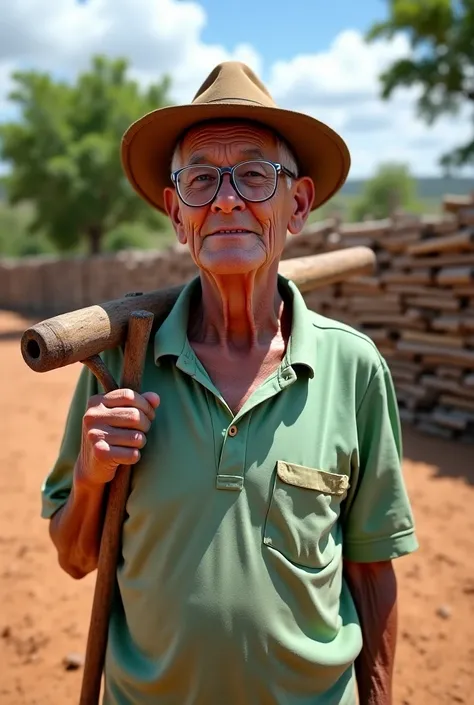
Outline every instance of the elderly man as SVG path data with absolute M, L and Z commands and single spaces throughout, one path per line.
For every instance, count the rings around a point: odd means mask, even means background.
M 115 705 L 354 705 L 358 694 L 361 705 L 390 704 L 396 635 L 396 583 L 391 560 L 417 549 L 412 516 L 400 467 L 401 445 L 397 406 L 389 370 L 372 342 L 357 331 L 308 310 L 297 288 L 277 272 L 287 233 L 298 234 L 311 211 L 331 197 L 344 182 L 349 168 L 348 148 L 334 131 L 309 116 L 279 109 L 257 77 L 244 64 L 229 62 L 215 68 L 190 105 L 169 107 L 147 115 L 129 128 L 122 143 L 124 172 L 140 195 L 170 217 L 180 243 L 187 245 L 200 274 L 188 284 L 147 350 L 143 395 L 125 389 L 102 395 L 90 372 L 84 368 L 73 399 L 59 456 L 43 486 L 43 516 L 50 519 L 50 531 L 62 568 L 77 579 L 96 569 L 103 513 L 104 488 L 120 464 L 140 464 L 134 473 L 127 508 L 105 666 L 105 704 Z M 115 349 L 104 357 L 117 379 L 120 375 L 122 352 Z

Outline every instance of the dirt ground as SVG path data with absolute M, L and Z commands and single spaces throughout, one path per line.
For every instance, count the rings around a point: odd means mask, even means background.
M 78 701 L 82 670 L 66 670 L 62 659 L 72 653 L 84 654 L 94 583 L 93 575 L 76 582 L 61 571 L 47 533 L 47 524 L 39 518 L 41 482 L 56 454 L 71 393 L 79 370 L 77 366 L 43 374 L 34 373 L 24 364 L 19 351 L 19 339 L 28 322 L 12 314 L 0 312 L 1 423 L 0 510 L 0 705 L 75 705 Z M 399 585 L 400 610 L 394 705 L 446 705 L 454 703 L 474 703 L 474 446 L 459 445 L 422 436 L 406 427 L 404 433 L 406 481 L 414 508 L 421 547 L 417 553 L 396 562 Z

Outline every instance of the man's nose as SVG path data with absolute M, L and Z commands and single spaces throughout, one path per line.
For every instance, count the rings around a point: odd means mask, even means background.
M 245 202 L 231 184 L 229 174 L 224 174 L 222 182 L 218 192 L 211 206 L 211 210 L 214 212 L 221 212 L 230 213 L 236 210 L 239 211 L 245 209 Z

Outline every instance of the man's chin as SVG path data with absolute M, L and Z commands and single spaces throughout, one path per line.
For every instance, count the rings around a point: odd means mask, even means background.
M 200 268 L 210 273 L 219 276 L 232 275 L 236 276 L 249 274 L 263 266 L 266 260 L 265 253 L 261 252 L 256 252 L 242 251 L 244 252 L 234 252 L 207 253 L 201 252 L 197 263 Z

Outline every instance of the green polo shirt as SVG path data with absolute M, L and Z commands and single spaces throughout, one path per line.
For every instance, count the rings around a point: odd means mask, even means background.
M 148 348 L 142 391 L 156 391 L 162 398 L 139 464 L 134 472 L 123 531 L 122 553 L 117 572 L 118 589 L 112 612 L 106 660 L 105 705 L 353 705 L 355 701 L 354 662 L 362 647 L 361 627 L 351 595 L 343 576 L 343 557 L 360 562 L 391 560 L 417 548 L 412 515 L 400 467 L 401 443 L 396 398 L 387 365 L 370 339 L 349 327 L 308 310 L 298 288 L 280 276 L 279 286 L 283 296 L 292 303 L 292 329 L 288 348 L 280 367 L 255 391 L 236 416 L 232 413 L 186 339 L 190 298 L 200 292 L 199 278 L 189 283 Z M 42 488 L 42 516 L 48 518 L 66 502 L 80 445 L 81 421 L 89 397 L 100 390 L 91 373 L 84 367 L 74 395 L 59 456 Z M 117 380 L 120 376 L 122 353 L 118 349 L 102 355 Z

